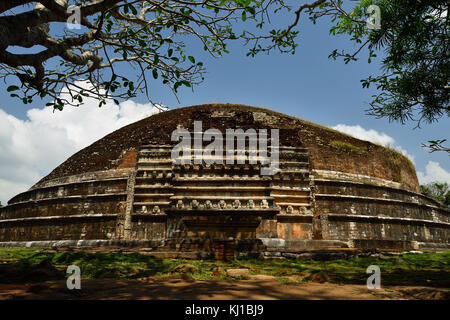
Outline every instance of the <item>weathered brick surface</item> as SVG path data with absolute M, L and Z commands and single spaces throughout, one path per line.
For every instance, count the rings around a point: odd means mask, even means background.
M 309 122 L 275 112 L 270 110 L 246 106 L 229 104 L 231 105 L 204 105 L 175 109 L 157 114 L 122 128 L 110 134 L 77 153 L 54 170 L 46 177 L 41 180 L 39 185 L 49 180 L 75 174 L 133 166 L 132 159 L 134 155 L 131 150 L 137 150 L 140 145 L 148 143 L 171 144 L 171 133 L 180 126 L 185 128 L 192 129 L 194 120 L 203 120 L 203 130 L 210 128 L 216 128 L 223 132 L 227 129 L 239 127 L 245 129 L 249 128 L 266 129 L 275 128 L 280 129 L 280 144 L 287 146 L 306 147 L 310 149 L 312 167 L 316 169 L 331 170 L 368 175 L 398 182 L 408 189 L 420 191 L 414 169 L 406 158 L 401 155 L 369 142 L 360 140 L 333 130 L 313 124 Z M 331 144 L 334 140 L 350 144 L 361 150 L 357 152 L 337 148 Z
M 93 218 L 81 218 L 70 220 L 55 219 L 46 221 L 21 221 L 17 223 L 0 224 L 0 241 L 42 241 L 46 240 L 97 239 L 113 239 L 115 230 L 115 217 L 91 219 Z
M 381 223 L 374 221 L 342 221 L 329 219 L 329 232 L 326 239 L 333 240 L 342 240 L 347 241 L 351 239 L 374 240 L 407 241 L 417 241 L 441 243 L 448 243 L 449 237 L 448 239 L 449 228 L 430 227 L 422 224 L 412 224 L 407 222 L 387 223 Z
M 137 153 L 136 149 L 132 149 L 124 152 L 120 162 L 119 163 L 118 167 L 119 169 L 124 168 L 134 168 L 136 164 L 137 157 Z
M 2 219 L 11 219 L 35 217 L 56 216 L 66 216 L 84 214 L 116 214 L 122 211 L 125 205 L 125 195 L 115 196 L 108 199 L 103 198 L 85 199 L 87 198 L 71 199 L 57 198 L 50 201 L 40 202 L 30 202 L 5 208 L 1 213 Z
M 64 178 L 59 178 L 45 183 L 42 188 L 32 188 L 28 191 L 18 195 L 11 200 L 9 205 L 0 209 L 0 241 L 60 240 L 65 239 L 111 239 L 115 237 L 115 224 L 117 219 L 115 215 L 119 214 L 125 210 L 126 202 L 126 175 L 130 170 L 112 170 L 107 172 L 88 173 Z

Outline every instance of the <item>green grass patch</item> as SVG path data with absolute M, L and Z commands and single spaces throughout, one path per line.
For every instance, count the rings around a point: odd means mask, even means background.
M 427 252 L 420 254 L 384 255 L 377 257 L 365 257 L 325 261 L 288 259 L 280 260 L 249 259 L 226 262 L 210 260 L 191 260 L 163 259 L 137 253 L 63 251 L 29 248 L 25 249 L 21 248 L 8 249 L 0 248 L 0 271 L 16 269 L 18 276 L 11 276 L 11 272 L 0 272 L 0 283 L 23 282 L 30 282 L 23 276 L 37 269 L 43 261 L 48 261 L 58 269 L 65 273 L 66 268 L 70 265 L 79 265 L 83 277 L 95 278 L 135 279 L 152 277 L 156 279 L 169 276 L 173 268 L 178 265 L 187 263 L 196 266 L 199 271 L 189 275 L 196 280 L 210 280 L 214 278 L 214 271 L 219 267 L 224 269 L 239 268 L 248 268 L 251 274 L 261 274 L 275 276 L 279 282 L 298 282 L 312 274 L 322 272 L 328 276 L 330 282 L 339 283 L 365 284 L 368 277 L 366 270 L 369 265 L 378 265 L 381 270 L 382 285 L 418 285 L 449 287 L 450 263 L 450 251 L 436 252 Z M 218 279 L 223 280 L 230 279 L 225 275 L 221 274 Z M 299 276 L 296 280 L 286 278 L 290 276 Z
M 342 151 L 348 152 L 361 153 L 365 150 L 361 148 L 353 145 L 353 144 L 347 142 L 339 141 L 332 141 L 331 140 L 330 145 Z

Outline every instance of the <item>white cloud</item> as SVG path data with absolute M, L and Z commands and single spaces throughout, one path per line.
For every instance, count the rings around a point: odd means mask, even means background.
M 353 136 L 359 139 L 364 140 L 383 145 L 391 145 L 395 142 L 393 138 L 384 133 L 380 133 L 373 129 L 367 130 L 363 128 L 359 125 L 354 125 L 352 126 L 343 124 L 339 124 L 331 128 L 340 131 Z
M 32 109 L 27 112 L 27 120 L 21 120 L 0 109 L 0 201 L 4 204 L 13 196 L 26 190 L 74 153 L 115 130 L 153 114 L 158 111 L 150 104 L 139 104 L 132 101 L 125 101 L 119 105 L 109 102 L 101 108 L 98 107 L 98 102 L 92 99 L 86 99 L 84 105 L 77 107 L 67 107 L 62 111 L 53 111 L 53 107 L 46 107 L 42 109 Z
M 366 130 L 359 125 L 351 125 L 339 124 L 331 128 L 350 135 L 359 139 L 368 141 L 379 144 L 385 146 L 389 146 L 395 149 L 399 152 L 407 157 L 414 163 L 414 156 L 410 154 L 403 148 L 399 145 L 396 145 L 394 138 L 384 133 L 380 133 L 373 129 Z
M 430 161 L 429 161 L 425 169 L 426 172 L 424 173 L 420 171 L 417 172 L 417 176 L 420 184 L 425 184 L 436 181 L 441 182 L 446 182 L 450 185 L 450 172 L 449 172 L 442 168 L 438 162 Z

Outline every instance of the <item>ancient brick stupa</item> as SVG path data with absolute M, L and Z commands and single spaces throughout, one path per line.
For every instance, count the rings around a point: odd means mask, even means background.
M 293 251 L 304 248 L 345 247 L 376 248 L 421 248 L 449 246 L 450 212 L 432 199 L 421 194 L 414 167 L 407 158 L 393 150 L 306 121 L 265 109 L 238 105 L 215 105 L 186 107 L 159 113 L 115 131 L 75 154 L 27 191 L 12 198 L 0 212 L 0 246 L 97 245 L 124 244 L 176 251 L 212 251 L 215 243 L 225 239 L 234 242 L 237 251 L 257 251 L 269 247 Z M 211 143 L 195 140 L 194 121 L 201 121 L 203 132 L 212 127 L 225 134 L 227 129 L 262 130 L 279 129 L 279 170 L 273 175 L 262 175 L 262 163 L 187 163 L 176 163 L 170 155 L 176 143 L 171 139 L 175 129 L 184 130 L 193 134 L 192 144 L 195 151 Z M 248 160 L 249 152 L 242 157 Z

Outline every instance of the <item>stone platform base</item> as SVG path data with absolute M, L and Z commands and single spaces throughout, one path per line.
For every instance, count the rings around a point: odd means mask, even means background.
M 271 238 L 236 240 L 235 250 L 236 256 L 242 257 L 289 258 L 300 258 L 314 252 L 320 255 L 322 251 L 330 256 L 348 256 L 363 251 L 393 251 L 416 250 L 441 250 L 450 249 L 450 243 L 435 243 L 408 241 L 354 239 L 348 241 L 328 240 L 288 240 Z M 210 239 L 150 239 L 148 240 L 69 240 L 0 242 L 0 248 L 59 248 L 92 249 L 103 251 L 130 249 L 136 251 L 166 258 L 176 258 L 201 259 L 214 257 L 214 246 Z
M 22 241 L 0 242 L 0 248 L 45 248 L 49 248 L 86 247 L 110 247 L 114 246 L 123 247 L 155 247 L 164 246 L 164 240 L 51 240 L 49 241 Z

